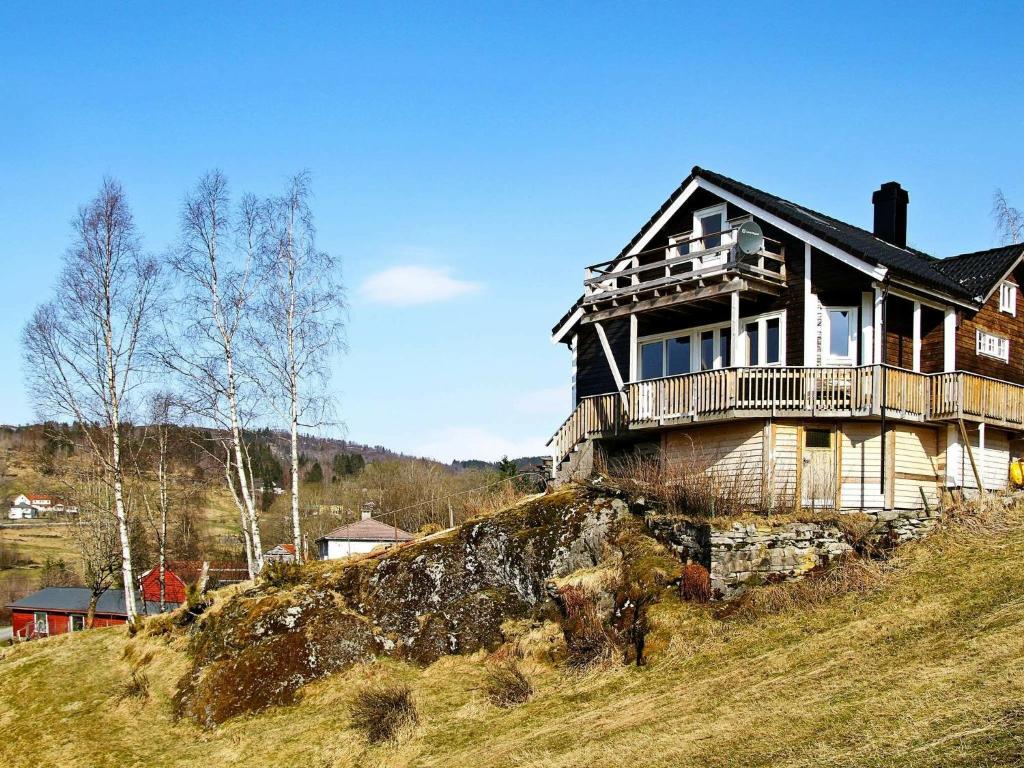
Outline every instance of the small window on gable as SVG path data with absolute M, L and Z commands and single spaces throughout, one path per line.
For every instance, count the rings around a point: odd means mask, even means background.
M 1017 286 L 1009 282 L 1003 282 L 1000 287 L 999 310 L 1015 316 Z
M 978 329 L 976 337 L 976 354 L 995 358 L 1009 363 L 1009 339 L 980 330 Z

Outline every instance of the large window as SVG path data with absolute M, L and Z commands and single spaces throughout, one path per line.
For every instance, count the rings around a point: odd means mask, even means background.
M 663 341 L 645 343 L 641 345 L 641 378 L 646 380 L 664 376 L 664 351 L 665 345 Z
M 782 314 L 774 314 L 746 321 L 744 328 L 746 360 L 748 366 L 777 365 L 784 363 L 783 333 Z
M 856 307 L 826 307 L 824 311 L 824 335 L 827 346 L 825 350 L 825 362 L 829 365 L 854 365 L 856 361 L 856 335 L 857 331 L 856 318 Z
M 36 634 L 48 634 L 48 615 L 44 612 L 34 612 L 34 625 Z
M 682 336 L 665 340 L 666 363 L 665 368 L 667 375 L 678 375 L 688 373 L 692 370 L 692 344 L 689 336 Z
M 721 323 L 671 334 L 641 339 L 639 345 L 639 379 L 646 380 L 695 372 L 725 368 L 735 365 L 779 365 L 784 363 L 784 321 L 781 312 L 770 315 L 741 320 L 738 350 L 733 349 L 730 324 Z

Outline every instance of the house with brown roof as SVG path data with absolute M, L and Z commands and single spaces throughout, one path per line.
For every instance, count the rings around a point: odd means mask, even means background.
M 334 529 L 316 541 L 318 558 L 322 560 L 331 560 L 369 552 L 380 547 L 387 547 L 413 540 L 415 536 L 395 526 L 388 525 L 372 517 L 372 511 L 364 510 L 361 519 L 353 523 Z

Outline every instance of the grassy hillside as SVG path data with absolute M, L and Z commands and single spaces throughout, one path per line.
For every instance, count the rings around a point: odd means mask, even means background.
M 129 639 L 120 628 L 66 636 L 9 649 L 0 658 L 0 765 L 133 765 L 162 766 L 275 764 L 329 766 L 618 766 L 739 765 L 762 766 L 907 766 L 1022 765 L 1024 752 L 1024 513 L 1016 510 L 941 531 L 925 543 L 906 547 L 868 588 L 815 603 L 807 587 L 769 588 L 760 603 L 729 618 L 716 617 L 715 609 L 666 600 L 657 606 L 650 665 L 573 674 L 533 659 L 525 663 L 537 690 L 531 702 L 508 711 L 493 707 L 481 692 L 484 657 L 447 657 L 424 669 L 389 661 L 358 667 L 306 687 L 298 704 L 232 720 L 211 732 L 172 717 L 171 695 L 187 667 L 181 640 Z M 369 747 L 348 723 L 347 709 L 356 688 L 379 678 L 409 682 L 421 713 L 421 726 L 398 746 Z M 134 664 L 148 673 L 149 699 L 118 698 Z

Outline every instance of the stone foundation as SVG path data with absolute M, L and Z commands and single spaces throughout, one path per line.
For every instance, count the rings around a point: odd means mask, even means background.
M 717 599 L 736 597 L 745 587 L 800 578 L 808 572 L 854 550 L 848 537 L 835 521 L 800 522 L 772 525 L 768 522 L 740 523 L 697 523 L 675 516 L 650 514 L 645 521 L 653 534 L 683 560 L 701 564 L 709 570 L 713 595 Z M 876 523 L 868 538 L 881 542 L 897 544 L 923 537 L 934 528 L 939 519 L 938 513 L 925 510 L 891 510 L 867 514 Z

